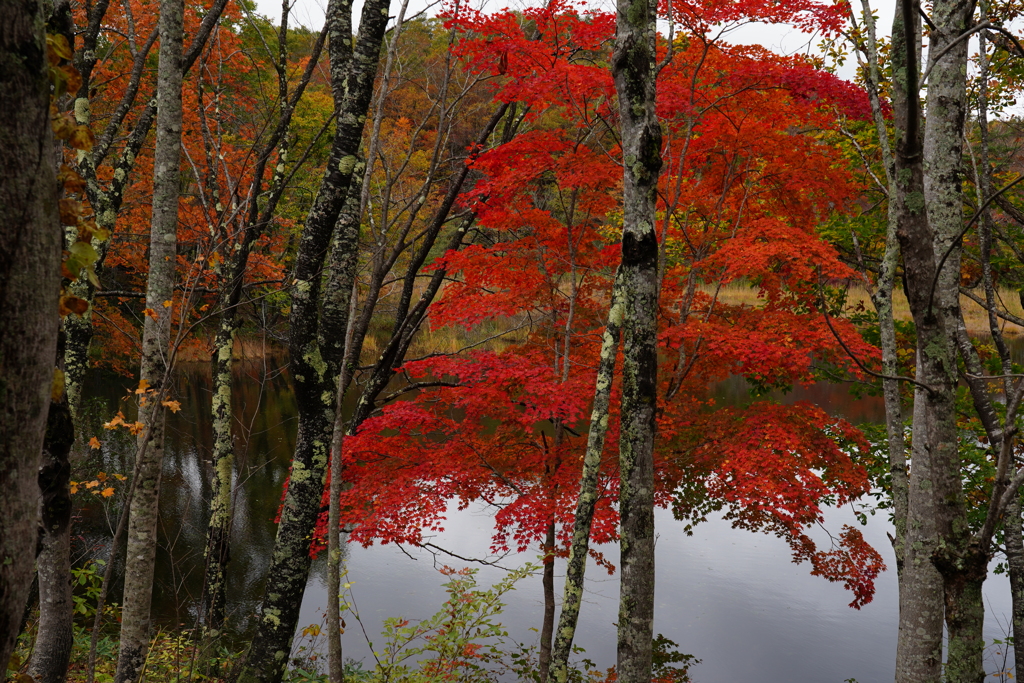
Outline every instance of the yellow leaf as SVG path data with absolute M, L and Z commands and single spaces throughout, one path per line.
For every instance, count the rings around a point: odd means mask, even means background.
M 75 495 L 78 491 L 78 482 L 72 481 L 68 483 L 70 483 L 70 493 Z
M 114 495 L 114 490 L 111 486 L 103 489 L 100 493 L 101 497 L 108 498 Z
M 149 380 L 141 379 L 138 386 L 134 393 L 137 394 L 145 394 L 149 389 L 150 383 L 147 381 Z
M 46 40 L 47 46 L 52 56 L 59 58 L 70 60 L 72 57 L 72 49 L 66 37 L 61 34 L 47 34 Z
M 145 427 L 144 423 L 140 422 L 136 422 L 131 425 L 127 425 L 128 429 L 133 435 L 137 436 L 143 431 Z
M 120 410 L 117 415 L 110 421 L 103 424 L 104 428 L 112 430 L 117 428 L 118 426 L 125 425 L 123 413 Z
M 172 306 L 173 302 L 172 300 L 165 300 L 163 303 L 164 308 L 168 308 Z
M 88 310 L 89 305 L 87 301 L 77 297 L 68 295 L 62 295 L 59 300 L 59 316 L 64 317 L 72 313 L 81 316 Z
M 177 413 L 180 409 L 180 402 L 176 401 L 168 400 L 162 401 L 162 405 L 166 407 L 172 411 L 172 413 Z
M 108 478 L 106 473 L 101 471 L 102 472 L 99 472 L 97 476 L 97 480 L 101 482 L 105 482 Z
M 89 440 L 89 446 L 93 449 L 101 449 L 101 443 L 98 438 L 94 436 Z
M 87 482 L 84 484 L 87 489 L 91 489 L 96 487 L 99 486 L 99 482 L 95 480 Z
M 68 144 L 73 148 L 85 151 L 90 151 L 93 147 L 95 142 L 95 138 L 91 129 L 85 125 L 79 125 L 74 130 L 68 139 Z
M 152 308 L 146 308 L 142 311 L 144 315 L 158 321 L 159 316 Z
M 119 481 L 124 481 L 128 478 L 124 475 L 120 474 L 114 474 L 114 477 Z
M 62 370 L 55 368 L 54 370 L 51 387 L 51 400 L 54 402 L 60 402 L 64 394 L 65 388 L 65 376 Z

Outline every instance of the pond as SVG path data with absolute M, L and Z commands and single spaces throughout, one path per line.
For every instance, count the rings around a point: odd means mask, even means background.
M 668 511 L 657 512 L 656 630 L 702 661 L 690 673 L 702 683 L 758 681 L 764 683 L 875 681 L 892 678 L 897 632 L 897 589 L 894 569 L 882 574 L 874 601 L 858 611 L 847 607 L 853 596 L 839 586 L 810 575 L 808 566 L 792 565 L 788 545 L 780 539 L 733 529 L 722 519 L 711 519 L 687 537 Z M 260 600 L 274 540 L 274 520 L 294 443 L 296 411 L 286 374 L 260 362 L 239 364 L 234 390 L 240 405 L 236 417 L 240 438 L 237 499 L 228 592 L 232 624 L 241 632 L 250 623 Z M 182 410 L 170 420 L 161 509 L 162 527 L 154 595 L 154 616 L 163 626 L 193 628 L 199 598 L 209 495 L 209 457 L 212 439 L 209 409 L 211 382 L 207 364 L 183 367 L 177 382 Z M 500 566 L 480 565 L 447 555 L 391 546 L 348 547 L 348 580 L 363 628 L 349 615 L 344 644 L 346 657 L 373 662 L 363 629 L 380 649 L 381 622 L 388 617 L 424 619 L 438 610 L 446 598 L 439 566 L 479 567 L 478 582 L 485 587 L 503 579 L 506 568 L 537 560 L 538 552 L 489 559 Z M 600 669 L 614 665 L 618 580 L 591 563 L 577 642 Z M 96 372 L 88 384 L 93 428 L 105 444 L 90 466 L 124 473 L 130 444 L 100 430 L 98 423 L 115 413 L 132 380 Z M 460 557 L 486 559 L 493 526 L 492 511 L 478 505 L 463 511 L 450 510 L 444 531 L 430 542 Z M 514 641 L 535 645 L 543 611 L 540 576 L 524 578 L 508 596 L 501 620 Z M 853 399 L 845 386 L 823 384 L 792 391 L 779 401 L 808 400 L 857 423 L 881 421 L 884 412 L 879 398 Z M 81 508 L 76 528 L 80 556 L 105 554 L 117 510 L 113 503 L 94 502 Z M 986 639 L 1005 638 L 1009 619 L 1009 590 L 1005 576 L 992 576 L 986 583 Z M 321 623 L 326 597 L 323 560 L 314 563 L 298 626 Z M 887 536 L 888 523 L 882 515 L 870 518 L 864 537 L 895 567 Z M 722 403 L 750 400 L 742 380 L 732 379 L 717 388 Z M 852 509 L 829 510 L 825 527 L 833 531 L 855 520 Z M 990 648 L 989 671 L 994 673 L 1004 665 L 1000 648 Z M 617 565 L 617 547 L 600 548 Z M 563 564 L 559 563 L 556 592 L 560 597 Z

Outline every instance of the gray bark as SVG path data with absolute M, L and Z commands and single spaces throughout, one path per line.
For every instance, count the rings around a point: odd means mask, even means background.
M 900 629 L 897 656 L 897 681 L 939 681 L 941 677 L 942 621 L 945 615 L 950 641 L 946 677 L 955 681 L 975 680 L 972 634 L 980 616 L 975 606 L 983 577 L 977 573 L 979 555 L 965 547 L 970 538 L 962 493 L 955 417 L 956 339 L 960 316 L 959 301 L 960 248 L 957 242 L 962 225 L 961 162 L 964 117 L 967 42 L 959 39 L 970 21 L 973 4 L 944 0 L 934 4 L 929 51 L 928 117 L 920 149 L 911 137 L 918 124 L 916 71 L 909 68 L 914 52 L 908 48 L 908 133 L 899 155 L 906 169 L 898 169 L 898 179 L 908 178 L 911 184 L 904 196 L 911 214 L 920 214 L 922 204 L 927 216 L 904 227 L 900 234 L 907 279 L 907 293 L 917 330 L 917 380 L 920 384 L 915 393 L 913 446 L 904 573 L 901 589 Z M 920 8 L 906 0 L 902 7 L 907 26 Z
M 940 495 L 948 488 L 948 464 L 957 458 L 953 392 L 957 376 L 945 326 L 944 307 L 933 305 L 931 293 L 936 271 L 935 240 L 925 209 L 920 122 L 916 41 L 906 41 L 905 101 L 906 121 L 902 137 L 897 138 L 896 180 L 899 187 L 898 199 L 906 204 L 905 221 L 899 225 L 898 235 L 903 252 L 907 293 L 917 330 L 917 363 L 913 418 L 913 463 L 908 484 L 907 532 L 900 596 L 900 616 L 895 680 L 899 683 L 938 683 L 941 676 L 942 652 L 943 580 L 932 560 L 942 532 Z M 919 5 L 912 0 L 903 0 L 898 9 L 907 36 L 913 35 Z
M 37 477 L 53 374 L 53 361 L 56 348 L 61 234 L 57 212 L 57 185 L 53 163 L 53 141 L 49 116 L 50 90 L 46 52 L 44 3 L 33 1 L 0 4 L 0 112 L 0 166 L 5 172 L 0 188 L 0 302 L 5 317 L 0 339 L 0 479 L 5 485 L 4 495 L 0 496 L 0 662 L 8 662 L 18 635 L 32 577 L 39 515 Z
M 160 40 L 157 92 L 157 131 L 154 158 L 154 180 L 146 305 L 153 313 L 145 317 L 140 376 L 153 392 L 140 398 L 139 420 L 148 426 L 140 441 L 137 458 L 135 490 L 130 505 L 119 655 L 115 680 L 119 683 L 134 681 L 140 678 L 148 649 L 161 473 L 163 463 L 165 410 L 160 401 L 166 390 L 173 307 L 164 303 L 173 300 L 176 264 L 182 121 L 182 53 L 184 0 L 162 0 L 159 20 Z
M 620 445 L 620 601 L 618 621 L 617 665 L 619 680 L 625 683 L 648 683 L 651 678 L 654 606 L 654 513 L 653 452 L 656 423 L 657 379 L 658 246 L 655 229 L 655 205 L 658 173 L 661 167 L 661 128 L 655 114 L 656 4 L 647 0 L 618 0 L 616 41 L 612 61 L 612 72 L 618 97 L 624 173 L 621 278 L 625 311 L 623 319 L 624 355 Z
M 879 263 L 876 285 L 870 295 L 879 319 L 882 372 L 887 378 L 882 380 L 884 403 L 895 533 L 891 540 L 895 552 L 898 575 L 903 572 L 908 496 L 908 473 L 899 380 L 891 379 L 899 375 L 893 303 L 893 294 L 899 259 L 899 243 L 897 235 L 901 223 L 906 220 L 907 207 L 900 184 L 896 180 L 896 160 L 890 147 L 888 131 L 879 93 L 881 84 L 875 22 L 868 0 L 862 1 L 865 30 L 866 85 L 885 170 L 889 197 L 884 251 Z M 919 14 L 912 25 L 913 34 L 908 42 L 901 14 L 897 12 L 892 28 L 891 61 L 893 80 L 891 95 L 897 141 L 905 135 L 907 110 L 906 51 L 908 45 L 915 46 L 920 24 Z

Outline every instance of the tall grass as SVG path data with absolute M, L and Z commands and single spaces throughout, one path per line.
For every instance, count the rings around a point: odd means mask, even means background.
M 745 283 L 734 282 L 722 287 L 718 297 L 721 302 L 729 304 L 755 307 L 762 303 L 755 288 Z M 987 335 L 989 331 L 989 322 L 986 310 L 966 296 L 961 296 L 961 305 L 968 332 L 973 335 Z M 997 302 L 1000 307 L 1016 316 L 1024 318 L 1024 310 L 1016 291 L 1002 288 L 997 291 Z M 870 310 L 874 310 L 868 294 L 862 286 L 852 286 L 847 292 L 847 310 L 854 310 L 859 304 Z M 912 319 L 908 301 L 901 289 L 895 289 L 893 302 L 894 314 L 897 320 L 908 321 Z M 1024 328 L 1017 325 L 1000 319 L 999 324 L 1003 332 L 1008 335 L 1024 334 Z M 705 288 L 706 293 L 713 294 L 713 289 Z M 979 288 L 978 294 L 983 295 Z

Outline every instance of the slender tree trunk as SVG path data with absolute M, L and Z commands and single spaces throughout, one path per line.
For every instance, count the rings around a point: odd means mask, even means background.
M 542 547 L 544 555 L 542 581 L 544 600 L 544 607 L 539 650 L 538 667 L 541 683 L 545 683 L 548 679 L 549 669 L 551 662 L 555 611 L 554 578 L 555 559 L 554 555 L 555 533 L 554 521 L 552 519 L 547 526 L 545 540 Z
M 908 208 L 896 172 L 896 159 L 891 150 L 879 92 L 880 79 L 875 24 L 868 1 L 864 0 L 864 19 L 867 30 L 869 73 L 869 93 L 877 132 L 885 166 L 889 195 L 885 248 L 879 267 L 877 288 L 870 296 L 879 318 L 883 374 L 891 377 L 900 376 L 893 306 L 893 294 L 899 258 L 899 226 L 908 219 Z M 899 380 L 883 379 L 883 388 L 895 533 L 892 539 L 898 575 L 902 575 L 906 533 L 908 498 L 908 477 L 901 397 Z M 916 51 L 921 15 L 914 17 L 909 38 L 901 13 L 897 11 L 892 29 L 891 60 L 893 83 L 891 94 L 897 141 L 905 137 L 907 122 L 907 46 Z
M 332 434 L 339 368 L 342 361 L 350 289 L 344 289 L 332 273 L 325 288 L 321 284 L 323 266 L 339 214 L 346 199 L 353 174 L 363 169 L 356 157 L 372 92 L 388 15 L 389 0 L 370 0 L 364 4 L 355 50 L 351 48 L 351 0 L 333 0 L 328 9 L 332 82 L 337 114 L 337 129 L 325 176 L 306 221 L 298 251 L 293 281 L 290 345 L 291 366 L 299 415 L 298 432 L 290 482 L 284 503 L 257 631 L 238 674 L 238 681 L 280 682 L 285 670 L 310 567 L 309 544 L 321 504 Z M 336 251 L 332 259 L 332 268 L 347 256 Z
M 1015 672 L 1018 678 L 1024 671 L 1024 533 L 1022 533 L 1022 521 L 1020 495 L 1018 494 L 1007 509 L 1004 521 L 1005 544 L 1011 592 L 1012 608 L 1012 631 L 1014 642 L 1014 656 Z
M 73 610 L 70 553 L 70 526 L 72 505 L 69 486 L 70 470 L 69 454 L 75 439 L 74 426 L 65 392 L 55 401 L 51 399 L 43 451 L 43 457 L 38 477 L 41 500 L 41 528 L 40 551 L 36 561 L 39 589 L 40 614 L 37 635 L 27 673 L 39 683 L 61 683 L 66 680 L 73 642 Z
M 205 581 L 204 587 L 205 605 L 204 625 L 208 636 L 215 637 L 223 627 L 225 616 L 226 594 L 226 568 L 230 558 L 229 540 L 232 515 L 234 459 L 233 415 L 232 404 L 232 358 L 236 326 L 234 309 L 222 312 L 220 324 L 214 345 L 213 366 L 212 420 L 213 434 L 212 463 L 213 467 L 211 513 L 207 539 Z
M 568 557 L 562 607 L 555 635 L 550 667 L 550 679 L 556 683 L 565 683 L 568 679 L 568 659 L 571 652 L 580 610 L 589 547 L 590 531 L 598 495 L 597 484 L 608 424 L 609 408 L 621 327 L 624 311 L 620 281 L 616 276 L 607 324 L 603 337 L 595 389 L 595 395 L 574 522 L 573 534 Z
M 139 420 L 149 427 L 140 439 L 148 439 L 147 447 L 138 449 L 137 478 L 129 516 L 119 657 L 115 681 L 125 683 L 139 680 L 148 649 L 159 508 L 159 492 L 163 460 L 165 411 L 159 400 L 165 392 L 164 384 L 168 379 L 168 355 L 170 344 L 176 262 L 182 120 L 182 84 L 183 0 L 161 0 L 159 25 L 160 41 L 157 94 L 158 105 L 154 162 L 154 183 L 146 306 L 151 311 L 144 323 L 140 381 L 153 392 L 140 398 Z
M 654 110 L 656 69 L 656 3 L 646 0 L 618 0 L 616 41 L 612 61 L 612 71 L 618 97 L 624 171 L 622 253 L 621 271 L 624 307 L 624 354 L 620 449 L 620 601 L 618 621 L 618 676 L 621 683 L 649 683 L 651 676 L 654 608 L 654 517 L 653 452 L 656 423 L 657 381 L 658 246 L 655 229 L 655 205 L 658 175 L 661 167 L 661 129 Z
M 328 517 L 328 564 L 327 589 L 330 602 L 327 614 L 327 630 L 330 683 L 343 683 L 344 671 L 341 639 L 342 623 L 340 612 L 342 549 L 340 533 L 340 497 L 342 490 L 344 473 L 343 452 L 345 429 L 343 414 L 344 400 L 352 375 L 352 368 L 356 363 L 352 347 L 355 298 L 354 286 L 358 261 L 358 248 L 361 214 L 361 186 L 353 181 L 350 186 L 348 199 L 339 216 L 331 260 L 331 291 L 338 293 L 348 292 L 347 313 L 343 327 L 345 331 L 343 358 L 335 400 L 335 415 L 331 445 L 331 478 Z
M 206 548 L 205 605 L 205 622 L 209 635 L 215 636 L 224 625 L 226 600 L 226 567 L 230 557 L 230 528 L 233 517 L 233 498 L 234 448 L 232 394 L 232 356 L 245 275 L 252 247 L 272 218 L 285 188 L 286 163 L 288 154 L 287 131 L 295 106 L 309 82 L 323 48 L 327 31 L 322 31 L 313 49 L 305 72 L 292 93 L 288 92 L 288 61 L 287 38 L 290 3 L 286 1 L 282 6 L 282 17 L 279 32 L 278 80 L 279 114 L 276 128 L 261 150 L 253 173 L 254 183 L 250 193 L 252 198 L 242 239 L 231 251 L 230 259 L 224 263 L 226 275 L 220 299 L 220 323 L 214 346 L 212 416 L 214 438 L 211 518 Z M 260 206 L 263 195 L 262 177 L 276 147 L 278 158 L 262 210 Z
M 53 145 L 49 111 L 50 93 L 44 24 L 46 17 L 42 1 L 0 2 L 0 112 L 0 167 L 5 175 L 0 185 L 0 308 L 5 312 L 0 339 L 0 481 L 4 482 L 4 493 L 0 497 L 0 662 L 8 662 L 18 635 L 33 572 L 38 516 L 38 467 L 46 423 L 56 345 L 61 239 L 57 213 L 57 185 L 53 163 Z

